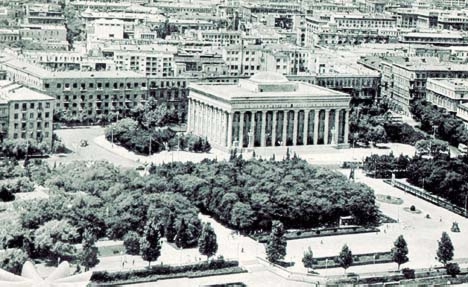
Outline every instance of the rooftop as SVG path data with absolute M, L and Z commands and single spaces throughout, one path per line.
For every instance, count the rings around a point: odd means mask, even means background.
M 30 89 L 18 84 L 9 81 L 1 80 L 0 83 L 0 103 L 7 103 L 10 101 L 19 101 L 50 100 L 54 100 L 54 98 L 39 92 Z
M 431 78 L 427 80 L 433 82 L 446 86 L 447 86 L 451 89 L 459 91 L 468 91 L 468 79 L 452 78 Z
M 258 83 L 285 83 L 289 82 L 288 79 L 284 76 L 280 74 L 272 72 L 261 72 L 254 75 L 249 79 L 252 81 Z
M 220 99 L 228 101 L 237 100 L 246 100 L 253 98 L 258 100 L 265 99 L 271 100 L 273 98 L 280 100 L 285 100 L 288 98 L 294 98 L 301 99 L 306 98 L 314 99 L 326 97 L 339 97 L 348 99 L 350 95 L 340 92 L 314 85 L 302 82 L 295 82 L 287 80 L 284 76 L 269 72 L 265 72 L 256 74 L 249 79 L 240 79 L 238 85 L 214 84 L 199 84 L 191 83 L 190 88 L 196 91 L 212 95 Z

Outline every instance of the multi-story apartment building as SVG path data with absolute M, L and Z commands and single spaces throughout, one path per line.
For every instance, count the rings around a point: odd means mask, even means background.
M 124 39 L 124 21 L 115 19 L 98 19 L 93 22 L 88 27 L 88 38 L 103 39 L 103 40 L 114 39 Z
M 136 71 L 148 76 L 170 77 L 174 75 L 175 71 L 174 53 L 166 52 L 167 53 L 152 51 L 121 51 L 114 51 L 114 61 L 117 70 L 128 71 Z
M 63 15 L 63 12 L 60 6 L 55 4 L 28 3 L 23 5 L 24 13 L 23 20 L 24 24 L 52 25 L 62 25 L 65 23 L 65 19 Z
M 238 75 L 249 76 L 259 72 L 260 71 L 272 71 L 287 75 L 295 75 L 308 72 L 309 60 L 311 54 L 310 50 L 292 45 L 280 44 L 269 44 L 267 45 L 228 46 L 223 48 L 223 58 L 228 66 L 229 70 L 229 75 L 233 76 Z
M 432 31 L 434 32 L 415 32 L 403 34 L 400 35 L 399 39 L 399 43 L 414 44 L 437 45 L 444 46 L 468 45 L 468 34 L 460 32 L 454 31 L 444 31 L 438 32 Z
M 198 31 L 197 36 L 198 40 L 212 43 L 218 46 L 240 45 L 242 40 L 243 33 L 240 31 L 217 30 L 211 30 L 209 31 Z
M 50 97 L 43 93 L 35 91 L 18 84 L 9 81 L 1 80 L 0 83 L 0 137 L 11 139 L 25 139 L 35 141 L 39 143 L 43 142 L 50 146 L 52 143 L 52 135 L 54 107 L 54 98 Z
M 338 29 L 358 28 L 365 29 L 390 28 L 396 28 L 396 20 L 392 17 L 382 14 L 356 14 L 345 14 L 331 15 L 330 19 L 330 23 L 334 23 Z
M 440 29 L 455 30 L 468 31 L 468 15 L 466 10 L 453 10 L 431 9 L 398 8 L 394 12 L 398 27 L 407 28 L 434 29 Z
M 224 61 L 221 55 L 217 54 L 184 54 L 180 53 L 175 56 L 176 72 L 176 76 L 183 76 L 185 75 L 190 77 L 199 78 L 209 77 L 224 76 L 228 75 L 228 66 Z
M 168 15 L 178 14 L 195 15 L 207 15 L 216 16 L 216 5 L 207 5 L 205 1 L 205 3 L 201 3 L 196 1 L 192 3 L 187 2 L 183 3 L 175 2 L 167 1 L 169 2 L 164 2 L 150 3 L 146 6 L 153 7 L 157 7 L 163 14 Z
M 21 53 L 24 58 L 33 63 L 38 64 L 44 67 L 53 71 L 77 70 L 81 70 L 81 65 L 85 57 L 84 57 L 82 53 L 69 51 L 60 51 L 30 50 L 26 50 Z
M 8 43 L 12 43 L 16 42 L 20 40 L 20 34 L 18 30 L 10 29 L 0 29 L 0 42 L 5 44 Z
M 143 102 L 147 99 L 147 79 L 144 75 L 131 71 L 93 71 L 89 72 L 77 71 L 52 72 L 37 65 L 15 59 L 10 59 L 0 64 L 1 68 L 5 70 L 7 74 L 7 79 L 42 92 L 56 99 L 55 106 L 55 112 L 60 113 L 67 113 L 73 116 L 86 116 L 87 118 L 94 119 L 103 115 L 107 115 L 112 112 L 124 114 L 137 104 Z
M 447 112 L 456 113 L 459 105 L 464 103 L 468 103 L 468 83 L 467 79 L 449 78 L 431 78 L 427 80 L 427 89 L 426 100 L 439 107 L 446 110 Z
M 26 41 L 40 45 L 44 49 L 56 49 L 63 50 L 68 49 L 68 43 L 66 39 L 67 30 L 64 25 L 48 25 L 39 24 L 35 25 L 22 25 L 19 31 L 21 39 L 22 40 Z
M 416 99 L 425 99 L 427 94 L 427 82 L 428 78 L 468 78 L 468 65 L 464 64 L 458 64 L 442 61 L 438 58 L 431 58 L 427 57 L 421 58 L 395 57 L 385 57 L 373 60 L 370 62 L 381 62 L 376 65 L 382 72 L 382 92 L 390 101 L 393 109 L 409 115 L 412 102 Z M 367 60 L 364 59 L 359 62 L 372 69 Z
M 104 71 L 82 72 L 69 71 L 53 73 L 49 76 L 43 78 L 44 85 L 43 91 L 56 99 L 56 112 L 68 112 L 73 116 L 85 116 L 88 118 L 95 119 L 113 112 L 124 115 L 139 103 L 145 102 L 147 98 L 147 80 L 145 76 L 131 71 Z
M 307 47 L 320 46 L 331 46 L 357 44 L 372 42 L 381 43 L 388 43 L 391 38 L 395 38 L 396 19 L 384 15 L 358 14 L 354 14 L 343 14 L 331 15 L 325 14 L 314 17 L 306 17 L 305 26 L 305 44 Z

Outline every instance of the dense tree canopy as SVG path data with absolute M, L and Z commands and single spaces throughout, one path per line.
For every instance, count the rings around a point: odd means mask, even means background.
M 424 100 L 419 100 L 412 104 L 412 112 L 416 119 L 421 122 L 421 129 L 430 134 L 434 133 L 437 138 L 447 141 L 452 145 L 456 146 L 460 143 L 468 144 L 468 133 L 462 120 L 457 118 L 455 115 L 448 113 L 441 109 Z
M 350 182 L 340 173 L 321 168 L 311 167 L 307 162 L 295 158 L 278 162 L 262 160 L 254 160 L 246 161 L 239 157 L 235 157 L 231 162 L 204 161 L 196 166 L 192 163 L 182 163 L 161 165 L 150 170 L 155 180 L 165 179 L 166 183 L 165 187 L 176 192 L 183 194 L 204 211 L 214 216 L 222 222 L 234 228 L 246 231 L 258 229 L 269 229 L 272 220 L 279 220 L 284 223 L 287 228 L 294 227 L 311 227 L 336 224 L 341 216 L 354 215 L 358 224 L 371 224 L 376 221 L 377 213 L 373 191 L 365 185 Z

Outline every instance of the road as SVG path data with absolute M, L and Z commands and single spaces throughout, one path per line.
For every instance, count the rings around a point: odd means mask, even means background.
M 66 163 L 74 161 L 88 161 L 103 160 L 108 161 L 118 166 L 125 168 L 134 168 L 138 166 L 137 162 L 128 159 L 99 146 L 94 141 L 95 138 L 104 134 L 104 128 L 100 127 L 88 127 L 90 128 L 68 129 L 62 129 L 54 131 L 70 151 L 72 152 L 64 155 L 54 155 L 46 160 L 50 163 Z M 86 140 L 89 145 L 85 147 L 80 147 L 80 140 Z

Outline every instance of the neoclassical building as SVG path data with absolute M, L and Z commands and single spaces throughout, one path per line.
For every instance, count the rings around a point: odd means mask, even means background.
M 244 148 L 313 145 L 327 145 L 341 147 L 348 147 L 349 118 L 350 102 L 351 98 L 348 94 L 306 83 L 289 81 L 282 75 L 269 72 L 262 72 L 244 80 L 240 79 L 238 85 L 218 84 L 201 84 L 191 83 L 189 88 L 188 131 L 200 136 L 207 137 L 211 144 L 223 149 L 234 147 Z

